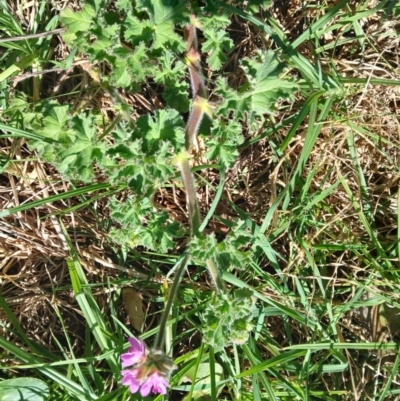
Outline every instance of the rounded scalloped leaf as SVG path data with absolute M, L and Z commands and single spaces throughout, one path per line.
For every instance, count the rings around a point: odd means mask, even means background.
M 40 380 L 29 377 L 24 378 L 19 378 L 11 379 L 0 382 L 0 401 L 43 401 L 49 397 L 50 393 L 47 384 Z

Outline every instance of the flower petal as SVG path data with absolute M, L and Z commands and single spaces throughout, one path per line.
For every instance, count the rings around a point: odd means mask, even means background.
M 141 387 L 140 390 L 140 394 L 144 397 L 148 396 L 152 387 L 152 383 L 146 381 Z
M 138 363 L 143 360 L 146 356 L 146 350 L 145 343 L 141 340 L 137 340 L 131 336 L 128 340 L 131 346 L 129 347 L 128 352 L 121 355 L 121 364 L 123 368 L 134 365 Z
M 166 388 L 170 386 L 167 380 L 157 372 L 154 372 L 154 373 L 147 377 L 147 379 L 140 389 L 140 394 L 144 397 L 148 395 L 149 395 L 150 391 L 153 393 L 166 394 Z
M 157 383 L 157 384 L 153 386 L 153 388 L 152 392 L 154 393 L 158 393 L 164 395 L 167 393 L 167 386 L 162 383 Z
M 121 355 L 121 365 L 123 368 L 134 365 L 140 361 L 141 360 L 141 356 L 137 354 L 126 353 Z
M 145 344 L 143 340 L 138 340 L 132 337 L 129 337 L 128 340 L 131 345 L 128 351 L 132 353 L 134 352 L 144 354 L 145 352 Z
M 134 382 L 136 383 L 131 383 L 129 386 L 130 392 L 133 394 L 137 392 L 139 390 L 140 384 L 139 382 Z
M 138 371 L 134 369 L 132 370 L 122 370 L 121 372 L 123 376 L 122 380 L 122 384 L 125 385 L 129 386 L 131 393 L 135 393 L 139 390 L 141 383 L 138 379 L 137 381 L 137 375 Z

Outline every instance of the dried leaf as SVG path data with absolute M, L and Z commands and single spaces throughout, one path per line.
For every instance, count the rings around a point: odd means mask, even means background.
M 142 298 L 139 291 L 138 291 L 133 288 L 122 288 L 122 300 L 126 311 L 129 317 L 132 327 L 138 331 L 141 331 L 145 318 L 144 317 L 143 305 Z

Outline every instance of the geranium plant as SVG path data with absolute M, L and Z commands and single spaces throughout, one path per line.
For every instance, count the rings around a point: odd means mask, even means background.
M 240 87 L 233 88 L 221 72 L 233 45 L 228 30 L 231 14 L 225 10 L 223 2 L 207 1 L 203 3 L 171 0 L 119 0 L 111 10 L 103 0 L 85 1 L 81 11 L 63 10 L 61 20 L 67 30 L 63 38 L 80 56 L 88 59 L 88 71 L 96 84 L 108 93 L 114 103 L 116 116 L 109 128 L 102 134 L 94 116 L 87 112 L 73 113 L 70 106 L 44 101 L 35 107 L 35 116 L 28 122 L 42 137 L 57 140 L 57 149 L 48 141 L 32 141 L 31 145 L 39 151 L 46 160 L 56 164 L 61 172 L 71 179 L 86 181 L 92 180 L 95 168 L 100 168 L 113 185 L 123 184 L 131 190 L 131 196 L 122 203 L 113 198 L 109 202 L 112 217 L 120 224 L 120 229 L 110 231 L 113 238 L 124 246 L 140 246 L 164 252 L 174 248 L 176 238 L 187 235 L 189 244 L 175 277 L 153 349 L 149 351 L 141 340 L 130 338 L 130 348 L 122 357 L 122 383 L 128 386 L 131 392 L 140 392 L 143 397 L 151 392 L 165 394 L 174 365 L 162 350 L 167 319 L 183 273 L 190 260 L 204 264 L 211 276 L 216 290 L 212 303 L 221 313 L 217 321 L 208 308 L 204 316 L 204 339 L 216 347 L 245 342 L 252 327 L 251 323 L 253 302 L 249 290 L 229 295 L 221 276 L 221 269 L 244 268 L 249 259 L 247 229 L 239 219 L 234 232 L 219 243 L 213 234 L 202 234 L 202 219 L 197 198 L 196 182 L 192 170 L 192 149 L 205 118 L 209 120 L 209 130 L 203 138 L 207 151 L 203 156 L 222 171 L 232 167 L 238 154 L 238 147 L 244 141 L 243 128 L 256 129 L 263 125 L 265 115 L 273 112 L 279 100 L 292 97 L 297 84 L 281 77 L 285 66 L 272 51 L 255 53 L 253 57 L 240 60 L 247 81 Z M 152 201 L 155 190 L 178 178 L 185 188 L 190 228 L 188 233 L 165 212 L 157 209 Z M 163 107 L 134 119 L 118 91 L 136 92 L 150 79 L 158 85 L 163 101 Z M 247 7 L 265 6 L 268 2 L 248 1 Z M 101 75 L 98 68 L 99 63 L 106 63 L 109 72 Z M 208 70 L 206 79 L 203 70 Z

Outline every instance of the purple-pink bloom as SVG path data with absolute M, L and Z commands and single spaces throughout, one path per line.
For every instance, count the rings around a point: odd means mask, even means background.
M 140 381 L 138 381 L 136 377 L 138 372 L 134 369 L 132 370 L 122 370 L 121 372 L 123 376 L 122 380 L 122 384 L 125 385 L 129 386 L 130 392 L 132 393 L 136 393 L 139 389 L 141 385 Z
M 144 397 L 148 396 L 150 392 L 162 394 L 166 394 L 167 390 L 166 390 L 169 385 L 168 381 L 156 370 L 152 373 L 146 376 L 146 371 L 147 367 L 144 367 L 144 369 L 138 369 L 122 370 L 121 372 L 123 376 L 122 380 L 122 384 L 129 386 L 130 392 L 135 394 L 140 388 L 140 394 Z
M 163 395 L 167 393 L 167 392 L 166 388 L 170 386 L 169 385 L 168 381 L 156 371 L 152 374 L 147 377 L 147 379 L 142 385 L 140 389 L 140 394 L 144 397 L 148 396 L 151 391 L 154 394 L 158 393 Z
M 168 378 L 170 377 L 171 371 L 176 368 L 172 361 L 165 353 L 158 349 L 147 351 L 144 341 L 129 338 L 130 346 L 127 353 L 121 355 L 121 359 L 122 367 L 132 366 L 131 368 L 122 370 L 122 384 L 128 386 L 131 393 L 139 392 L 144 397 L 148 396 L 151 392 L 155 394 L 166 394 L 169 386 Z
M 132 366 L 138 363 L 146 358 L 146 350 L 145 343 L 141 340 L 137 340 L 131 337 L 130 336 L 129 341 L 131 345 L 129 348 L 127 353 L 121 355 L 121 363 L 123 368 L 128 366 Z

